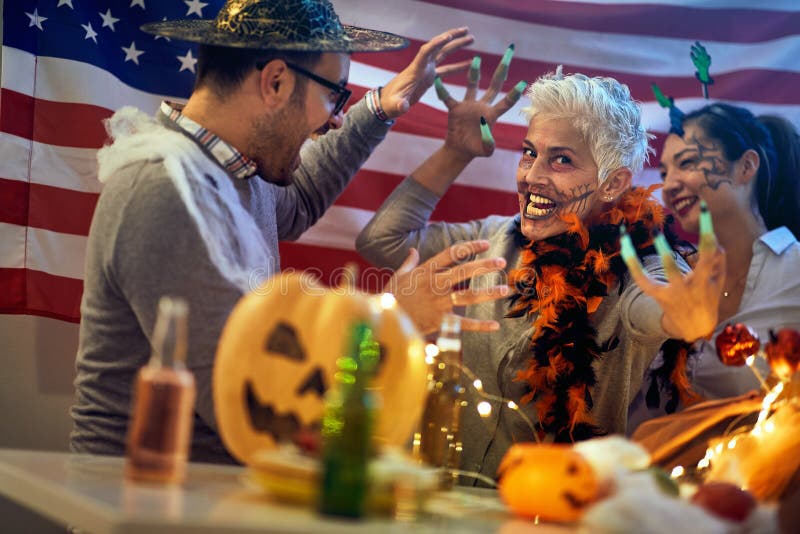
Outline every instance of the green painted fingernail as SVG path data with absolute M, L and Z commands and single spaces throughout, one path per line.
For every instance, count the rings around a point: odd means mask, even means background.
M 528 85 L 526 81 L 522 80 L 523 81 L 519 81 L 514 87 L 513 90 L 518 93 L 522 94 Z
M 620 253 L 624 262 L 627 264 L 631 262 L 636 260 L 637 256 L 630 237 L 626 230 L 625 226 L 621 224 L 620 229 L 620 242 L 621 246 Z
M 447 90 L 444 86 L 440 77 L 438 75 L 434 80 L 434 85 L 436 92 L 438 98 L 443 101 L 447 100 L 449 98 L 449 94 Z
M 480 72 L 481 60 L 480 56 L 474 56 L 472 61 L 468 75 L 470 83 L 477 83 L 480 79 Z
M 514 44 L 510 44 L 505 51 L 501 63 L 506 67 L 508 67 L 514 54 L 515 46 Z
M 504 82 L 507 78 L 510 63 L 514 53 L 514 46 L 512 43 L 506 50 L 502 58 L 501 63 L 503 74 L 503 80 Z
M 489 126 L 485 118 L 481 115 L 480 121 L 480 125 L 481 137 L 484 144 L 494 144 L 494 140 Z
M 669 256 L 672 257 L 672 250 L 667 241 L 663 233 L 659 232 L 654 236 L 654 244 L 657 251 L 662 258 Z
M 701 199 L 700 206 L 700 215 L 699 220 L 700 232 L 701 236 L 710 236 L 714 235 L 714 231 L 713 227 L 712 218 L 709 210 L 705 201 Z

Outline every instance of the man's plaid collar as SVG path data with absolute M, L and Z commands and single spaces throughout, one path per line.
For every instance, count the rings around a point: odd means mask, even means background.
M 161 104 L 160 110 L 164 115 L 197 140 L 199 144 L 206 148 L 228 173 L 236 178 L 245 179 L 253 176 L 256 172 L 256 163 L 244 155 L 213 133 L 182 114 L 183 105 L 170 102 L 164 100 Z

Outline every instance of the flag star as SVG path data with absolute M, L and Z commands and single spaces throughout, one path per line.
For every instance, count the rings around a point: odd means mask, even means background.
M 98 35 L 93 29 L 90 22 L 85 25 L 81 25 L 83 29 L 87 32 L 86 33 L 85 39 L 89 39 L 91 38 L 97 45 L 97 41 L 96 36 Z
M 38 14 L 38 9 L 34 9 L 34 13 L 25 13 L 30 19 L 29 27 L 36 26 L 39 30 L 44 31 L 42 24 L 48 18 L 43 17 Z
M 195 12 L 201 19 L 203 16 L 202 9 L 208 5 L 208 3 L 201 2 L 200 0 L 184 0 L 184 2 L 189 8 L 186 15 L 187 16 Z
M 67 5 L 69 7 L 74 10 L 74 8 L 72 4 L 72 0 L 59 0 L 59 1 L 56 7 L 59 7 L 63 5 Z
M 139 6 L 144 10 L 146 9 L 144 2 L 144 0 L 131 0 L 131 4 L 130 4 L 129 8 L 131 8 L 138 5 Z
M 197 59 L 193 57 L 191 50 L 188 50 L 186 56 L 176 56 L 179 61 L 180 61 L 181 65 L 179 72 L 185 70 L 189 70 L 193 73 L 195 73 L 195 66 L 197 62 Z
M 171 39 L 167 37 L 159 35 L 155 35 L 154 40 L 162 39 L 162 38 L 169 42 L 171 42 Z M 162 21 L 166 21 L 167 19 L 167 17 L 163 17 Z
M 113 17 L 109 8 L 105 14 L 99 12 L 99 14 L 103 21 L 102 27 L 110 27 L 112 31 L 115 31 L 114 24 L 120 20 L 120 19 Z
M 126 53 L 125 62 L 129 61 L 133 61 L 136 65 L 140 65 L 138 59 L 140 55 L 144 54 L 144 51 L 137 50 L 135 46 L 135 42 L 132 41 L 130 47 L 121 47 L 124 52 Z

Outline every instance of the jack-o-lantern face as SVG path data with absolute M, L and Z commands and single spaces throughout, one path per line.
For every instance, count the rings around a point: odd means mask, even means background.
M 576 521 L 581 517 L 587 506 L 594 502 L 598 495 L 599 486 L 597 478 L 589 462 L 569 445 L 561 444 L 541 444 L 526 443 L 513 445 L 502 459 L 499 469 L 500 479 L 498 489 L 503 501 L 518 515 L 533 518 L 538 516 L 541 520 L 564 522 Z
M 250 363 L 253 373 L 250 377 L 244 378 L 243 391 L 246 401 L 246 415 L 252 428 L 257 431 L 269 434 L 277 442 L 287 441 L 304 428 L 308 428 L 308 422 L 299 420 L 295 412 L 279 403 L 262 403 L 260 399 L 269 397 L 269 393 L 263 391 L 266 382 L 253 379 L 271 371 L 287 377 L 286 385 L 293 389 L 290 397 L 301 404 L 316 403 L 314 396 L 321 400 L 328 388 L 328 371 L 310 361 L 294 327 L 281 321 L 267 335 L 261 358 L 254 356 Z M 307 407 L 301 406 L 299 412 L 304 414 L 309 411 Z
M 760 341 L 757 333 L 750 327 L 741 323 L 737 323 L 733 325 L 728 324 L 717 337 L 715 343 L 718 357 L 723 364 L 730 366 L 741 366 L 745 365 L 747 358 L 758 353 L 760 346 Z
M 391 301 L 381 307 L 379 297 L 348 291 L 336 291 L 323 288 L 307 276 L 299 274 L 281 274 L 269 280 L 255 292 L 242 298 L 229 317 L 219 342 L 213 377 L 215 411 L 221 436 L 230 452 L 243 463 L 250 463 L 257 451 L 276 447 L 276 443 L 290 440 L 298 431 L 316 428 L 322 419 L 325 392 L 333 385 L 337 359 L 342 356 L 350 326 L 361 319 L 371 325 L 381 349 L 381 358 L 373 384 L 382 398 L 382 410 L 378 417 L 377 438 L 384 443 L 401 444 L 408 438 L 421 409 L 426 387 L 426 365 L 424 361 L 424 345 L 408 317 Z

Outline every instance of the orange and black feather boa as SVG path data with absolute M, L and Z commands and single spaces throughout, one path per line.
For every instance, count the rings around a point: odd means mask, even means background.
M 650 196 L 660 185 L 647 188 L 634 188 L 623 194 L 614 207 L 585 224 L 574 214 L 562 217 L 570 225 L 566 232 L 541 241 L 530 242 L 516 228 L 515 237 L 522 250 L 518 267 L 510 272 L 510 284 L 515 291 L 510 298 L 510 309 L 506 316 L 532 318 L 534 327 L 530 345 L 531 354 L 527 368 L 519 371 L 515 379 L 527 382 L 531 390 L 520 400 L 524 403 L 534 401 L 538 416 L 538 431 L 555 435 L 556 441 L 567 442 L 590 438 L 604 433 L 591 416 L 592 401 L 591 390 L 597 380 L 592 365 L 605 351 L 598 343 L 590 318 L 602 300 L 625 273 L 626 268 L 621 258 L 619 241 L 620 225 L 625 225 L 640 256 L 656 254 L 653 244 L 654 231 L 662 231 L 672 245 L 678 240 L 670 233 L 662 206 Z M 687 343 L 675 342 L 675 354 L 665 354 L 665 360 L 669 360 L 669 377 L 682 398 L 690 396 L 685 373 Z

